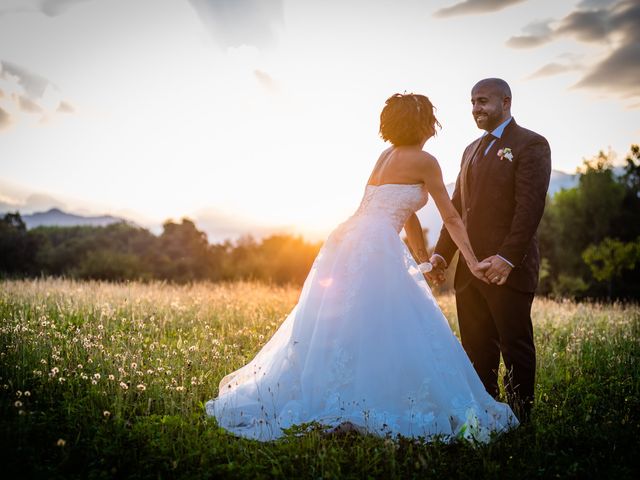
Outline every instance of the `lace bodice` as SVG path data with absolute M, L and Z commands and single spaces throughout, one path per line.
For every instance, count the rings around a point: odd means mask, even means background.
M 388 218 L 392 223 L 396 231 L 400 232 L 409 216 L 421 208 L 426 204 L 428 197 L 428 193 L 422 184 L 385 184 L 381 185 L 367 185 L 360 205 L 353 216 L 373 215 Z

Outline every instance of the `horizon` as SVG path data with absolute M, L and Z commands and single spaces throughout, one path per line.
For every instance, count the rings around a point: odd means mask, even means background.
M 402 1 L 393 6 L 357 1 L 334 4 L 281 0 L 236 0 L 233 7 L 221 0 L 161 1 L 87 0 L 5 0 L 0 10 L 0 207 L 27 205 L 29 195 L 35 203 L 76 213 L 122 215 L 142 225 L 187 217 L 224 232 L 253 227 L 264 232 L 277 228 L 309 238 L 320 238 L 357 208 L 367 176 L 384 144 L 377 134 L 378 116 L 386 98 L 395 92 L 412 91 L 430 96 L 444 128 L 424 147 L 440 160 L 446 184 L 454 182 L 463 148 L 481 134 L 471 119 L 469 96 L 470 87 L 482 77 L 497 76 L 507 79 L 514 93 L 512 112 L 519 124 L 545 135 L 551 144 L 554 170 L 569 174 L 600 151 L 612 150 L 621 161 L 640 137 L 639 33 L 633 22 L 640 7 L 632 0 L 584 0 L 545 3 L 522 0 L 500 2 L 443 0 L 435 2 Z M 586 21 L 593 16 L 609 21 L 596 25 Z
M 141 222 L 129 215 L 102 211 L 77 211 L 59 204 L 49 207 L 41 207 L 9 210 L 0 208 L 0 214 L 17 213 L 24 219 L 29 218 L 27 222 L 27 229 L 35 228 L 39 226 L 55 226 L 68 227 L 80 225 L 105 226 L 109 223 L 85 223 L 81 220 L 101 220 L 107 218 L 114 218 L 116 222 L 123 221 L 148 230 L 155 235 L 160 235 L 163 230 L 163 224 L 167 222 L 180 223 L 185 219 L 193 222 L 197 228 L 205 233 L 210 244 L 220 244 L 228 241 L 233 243 L 243 238 L 251 237 L 259 241 L 267 237 L 275 235 L 301 236 L 305 241 L 314 243 L 325 240 L 330 230 L 308 233 L 297 231 L 291 226 L 265 226 L 254 228 L 250 225 L 245 225 L 242 230 L 222 233 L 213 225 L 206 221 L 202 222 L 197 218 L 186 215 L 181 217 L 166 217 L 157 222 Z M 426 206 L 418 212 L 423 228 L 428 229 L 428 240 L 431 244 L 436 242 L 442 223 L 434 203 L 428 201 Z M 551 198 L 561 190 L 567 188 L 572 188 L 577 181 L 578 172 L 574 173 L 569 173 L 556 170 L 552 170 L 549 192 Z M 59 212 L 66 216 L 81 218 L 80 223 L 63 224 L 50 221 L 41 224 L 37 223 L 33 226 L 28 225 L 34 221 L 29 217 L 46 215 L 54 212 Z M 446 185 L 448 190 L 452 192 L 454 186 L 453 182 Z M 554 174 L 559 174 L 562 178 L 554 180 Z M 613 167 L 620 170 L 623 165 L 617 165 Z

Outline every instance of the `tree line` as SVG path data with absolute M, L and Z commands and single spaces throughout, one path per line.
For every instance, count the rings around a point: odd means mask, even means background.
M 601 151 L 596 157 L 584 161 L 579 173 L 579 182 L 575 188 L 561 190 L 549 199 L 538 231 L 542 261 L 539 292 L 557 297 L 627 299 L 640 299 L 640 146 L 632 145 L 622 169 L 614 169 L 612 156 Z
M 210 245 L 204 232 L 199 231 L 191 220 L 183 219 L 179 223 L 168 221 L 164 223 L 162 234 L 154 236 L 149 230 L 122 222 L 106 226 L 40 227 L 28 230 L 18 213 L 8 213 L 0 223 L 0 274 L 6 277 L 61 276 L 72 278 L 115 281 L 132 280 L 165 280 L 180 283 L 205 280 L 215 281 L 236 280 L 259 280 L 278 283 L 302 283 L 322 244 L 306 242 L 301 236 L 273 235 L 259 242 L 248 235 L 233 243 L 229 241 Z
M 0 223 L 0 276 L 20 277 L 45 275 L 116 281 L 129 280 L 164 280 L 182 283 L 203 280 L 217 281 L 250 279 L 280 283 L 302 284 L 322 243 L 309 243 L 299 236 L 273 235 L 258 241 L 249 236 L 212 245 L 191 220 L 183 219 L 179 223 L 168 221 L 164 223 L 162 233 L 157 237 L 146 229 L 125 223 L 118 223 L 103 227 L 40 227 L 28 230 L 18 213 L 7 213 Z M 632 145 L 622 170 L 614 168 L 612 156 L 601 152 L 593 159 L 585 160 L 579 172 L 579 182 L 575 188 L 565 189 L 548 198 L 547 206 L 538 231 L 542 261 L 539 293 L 558 297 L 614 299 L 640 299 L 640 146 Z

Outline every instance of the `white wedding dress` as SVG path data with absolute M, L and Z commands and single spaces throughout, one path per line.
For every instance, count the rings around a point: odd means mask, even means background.
M 436 435 L 445 440 L 461 437 L 487 441 L 491 433 L 505 430 L 519 424 L 508 405 L 497 402 L 487 393 L 462 347 L 452 332 L 427 284 L 399 234 L 409 215 L 424 206 L 428 196 L 421 184 L 367 185 L 361 204 L 355 214 L 333 231 L 319 253 L 305 282 L 298 303 L 273 336 L 250 363 L 227 376 L 220 382 L 219 397 L 206 403 L 206 411 L 225 429 L 240 436 L 260 440 L 273 440 L 283 435 L 282 429 L 298 424 L 315 421 L 329 427 L 348 421 L 372 433 L 431 438 Z

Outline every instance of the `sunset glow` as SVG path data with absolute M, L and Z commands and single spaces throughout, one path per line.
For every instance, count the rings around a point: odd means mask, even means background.
M 0 199 L 3 209 L 30 211 L 29 194 L 46 194 L 70 211 L 119 214 L 153 227 L 168 218 L 188 216 L 206 227 L 212 240 L 248 232 L 287 231 L 318 238 L 355 210 L 371 168 L 385 145 L 378 136 L 378 116 L 385 99 L 394 92 L 415 91 L 430 96 L 444 129 L 424 147 L 440 160 L 446 182 L 454 182 L 463 148 L 480 134 L 470 117 L 469 88 L 480 78 L 499 75 L 510 82 L 514 93 L 513 113 L 520 123 L 545 135 L 551 144 L 554 168 L 572 173 L 582 160 L 610 147 L 622 156 L 640 137 L 640 90 L 613 82 L 582 82 L 624 39 L 625 31 L 611 32 L 612 43 L 583 41 L 572 35 L 542 37 L 571 12 L 598 3 L 605 9 L 616 2 L 545 2 L 521 1 L 496 11 L 471 13 L 443 10 L 457 3 L 451 0 L 387 2 L 238 1 L 244 8 L 221 8 L 222 1 L 97 0 L 51 2 L 47 11 L 40 1 L 9 1 L 0 5 Z M 540 45 L 526 49 L 519 45 L 527 35 Z

